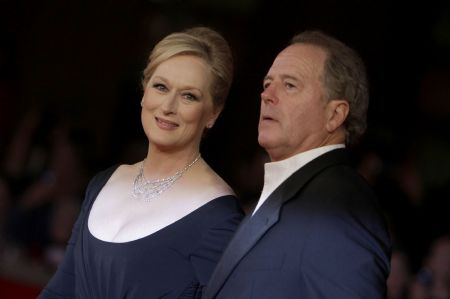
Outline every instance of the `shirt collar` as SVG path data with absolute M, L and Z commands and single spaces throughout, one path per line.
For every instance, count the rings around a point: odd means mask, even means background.
M 253 213 L 253 215 L 256 211 L 274 190 L 295 172 L 309 162 L 321 155 L 332 150 L 340 148 L 345 148 L 345 144 L 335 144 L 333 145 L 329 145 L 313 149 L 300 153 L 286 159 L 279 161 L 266 163 L 264 166 L 264 186 L 258 203 Z

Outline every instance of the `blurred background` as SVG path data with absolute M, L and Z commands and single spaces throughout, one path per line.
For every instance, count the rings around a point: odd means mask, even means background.
M 157 41 L 169 33 L 197 25 L 211 26 L 221 32 L 230 42 L 235 58 L 235 80 L 224 112 L 202 145 L 202 155 L 237 192 L 245 209 L 250 209 L 257 199 L 262 186 L 263 164 L 268 159 L 257 143 L 257 126 L 262 79 L 277 54 L 295 33 L 305 29 L 320 29 L 340 39 L 360 53 L 366 63 L 371 87 L 371 100 L 368 118 L 368 131 L 360 144 L 353 149 L 356 166 L 377 192 L 392 234 L 394 248 L 388 298 L 450 298 L 450 139 L 450 2 L 432 0 L 415 4 L 381 0 L 317 1 L 219 0 L 142 0 L 114 1 L 0 0 L 0 298 L 34 298 L 53 273 L 61 259 L 89 179 L 97 172 L 115 163 L 133 163 L 142 160 L 146 152 L 146 139 L 140 124 L 141 77 L 149 52 Z

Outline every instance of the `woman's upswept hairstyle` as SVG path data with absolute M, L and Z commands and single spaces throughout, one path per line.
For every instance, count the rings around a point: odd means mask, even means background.
M 146 67 L 143 73 L 143 77 L 142 84 L 144 89 L 155 70 L 161 63 L 175 56 L 184 55 L 191 55 L 203 59 L 210 68 L 212 77 L 212 82 L 210 91 L 215 109 L 221 109 L 224 105 L 229 92 L 233 77 L 233 60 L 230 47 L 222 35 L 213 29 L 206 27 L 194 27 L 181 32 L 172 33 L 164 38 L 156 44 L 151 53 Z
M 291 41 L 290 45 L 299 43 L 316 46 L 324 50 L 328 54 L 324 66 L 324 72 L 322 80 L 325 91 L 326 100 L 329 101 L 336 99 L 346 100 L 349 105 L 349 113 L 344 123 L 344 127 L 346 130 L 346 144 L 354 144 L 364 132 L 366 128 L 366 118 L 369 101 L 368 83 L 366 71 L 363 61 L 357 53 L 340 41 L 320 31 L 306 31 L 294 36 Z

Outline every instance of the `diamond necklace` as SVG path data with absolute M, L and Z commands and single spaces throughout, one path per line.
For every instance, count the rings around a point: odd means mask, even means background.
M 153 198 L 157 197 L 162 193 L 173 185 L 185 172 L 199 160 L 200 154 L 191 162 L 182 169 L 178 171 L 173 175 L 168 177 L 149 181 L 145 178 L 143 171 L 145 160 L 145 158 L 142 162 L 140 166 L 139 171 L 133 182 L 133 189 L 132 193 L 133 197 L 137 199 L 141 199 L 147 202 L 151 201 Z

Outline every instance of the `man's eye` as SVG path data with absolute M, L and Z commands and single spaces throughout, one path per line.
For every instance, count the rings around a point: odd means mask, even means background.
M 286 82 L 285 85 L 288 89 L 294 88 L 296 86 L 290 83 Z
M 154 88 L 160 91 L 166 91 L 167 89 L 165 85 L 160 83 L 155 83 L 154 85 L 153 83 L 153 88 Z
M 270 82 L 264 82 L 263 85 L 263 89 L 265 89 L 269 87 L 270 86 Z

